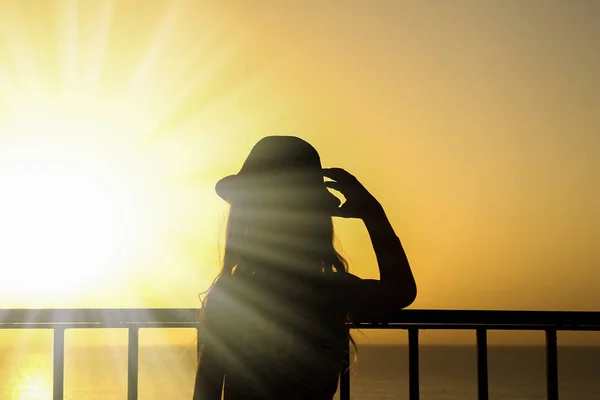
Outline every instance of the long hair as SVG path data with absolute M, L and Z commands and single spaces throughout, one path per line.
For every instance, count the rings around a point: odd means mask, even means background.
M 232 204 L 229 210 L 226 226 L 222 269 L 208 289 L 200 294 L 201 304 L 200 315 L 201 329 L 204 329 L 204 309 L 211 290 L 223 280 L 228 280 L 235 275 L 248 275 L 274 264 L 279 268 L 287 268 L 289 273 L 335 273 L 344 274 L 348 273 L 348 263 L 337 249 L 332 218 L 330 213 L 319 209 L 311 209 L 276 207 L 257 207 L 246 204 Z M 347 339 L 351 343 L 355 360 L 357 353 L 357 345 L 347 329 L 348 335 Z M 199 343 L 199 359 L 201 359 L 203 343 Z M 345 322 L 353 324 L 351 317 L 347 314 Z M 309 272 L 306 265 L 314 269 Z M 197 337 L 202 341 L 202 333 Z

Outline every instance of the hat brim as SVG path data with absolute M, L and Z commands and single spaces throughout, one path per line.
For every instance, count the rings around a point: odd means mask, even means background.
M 224 200 L 230 204 L 237 202 L 266 202 L 272 197 L 272 191 L 281 194 L 287 190 L 273 185 L 272 178 L 262 178 L 243 176 L 243 174 L 227 176 L 219 180 L 215 187 L 216 193 Z M 341 206 L 341 200 L 330 192 L 324 184 L 321 188 L 311 188 L 310 202 L 325 207 L 332 210 Z M 298 193 L 305 194 L 299 191 Z

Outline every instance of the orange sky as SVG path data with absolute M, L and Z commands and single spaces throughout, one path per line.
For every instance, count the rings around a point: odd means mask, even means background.
M 600 87 L 599 4 L 593 1 L 498 2 L 388 1 L 217 2 L 144 0 L 114 2 L 13 1 L 0 5 L 0 199 L 0 217 L 13 217 L 13 226 L 0 226 L 0 239 L 35 253 L 26 264 L 19 254 L 4 258 L 1 307 L 197 307 L 197 297 L 218 270 L 220 237 L 226 208 L 212 190 L 218 177 L 237 171 L 251 146 L 265 134 L 298 134 L 317 147 L 326 166 L 342 166 L 357 176 L 383 203 L 409 255 L 420 291 L 413 308 L 598 310 L 600 306 L 600 186 Z M 338 232 L 354 273 L 364 277 L 377 277 L 377 269 L 364 228 L 356 221 L 339 221 Z M 33 215 L 32 210 L 54 218 L 31 220 L 24 229 L 21 216 Z M 40 185 L 47 179 L 87 190 Z M 52 284 L 66 276 L 78 276 L 72 285 Z M 24 206 L 18 193 L 31 193 L 31 200 Z M 84 251 L 74 254 L 73 237 Z M 25 239 L 14 239 L 17 226 Z M 88 215 L 107 215 L 88 222 Z

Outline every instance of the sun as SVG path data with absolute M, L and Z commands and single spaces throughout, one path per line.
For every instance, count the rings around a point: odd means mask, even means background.
M 0 284 L 0 301 L 13 307 L 33 307 L 144 304 L 180 304 L 180 292 L 187 292 L 195 303 L 197 291 L 218 268 L 217 228 L 226 205 L 214 194 L 214 182 L 229 169 L 230 146 L 240 128 L 256 130 L 255 111 L 237 105 L 263 70 L 247 70 L 245 54 L 230 37 L 229 26 L 225 24 L 198 23 L 198 6 L 176 2 L 162 3 L 140 15 L 138 8 L 109 2 L 42 3 L 38 7 L 12 6 L 3 8 L 0 28 L 7 40 L 0 41 Z
M 0 131 L 3 135 L 0 150 L 0 264 L 3 274 L 0 280 L 0 296 L 16 304 L 84 304 L 101 303 L 119 304 L 118 299 L 143 297 L 149 283 L 161 281 L 154 274 L 162 274 L 164 284 L 167 269 L 188 262 L 202 252 L 196 243 L 189 250 L 187 234 L 217 208 L 205 198 L 206 187 L 186 182 L 186 173 L 197 160 L 187 155 L 195 155 L 195 148 L 183 149 L 165 140 L 156 145 L 144 136 L 145 124 L 134 114 L 124 113 L 114 106 L 103 107 L 98 101 L 87 105 L 83 98 L 61 104 L 49 96 L 26 100 L 28 113 L 22 111 L 8 123 L 0 124 Z
M 19 293 L 67 293 L 81 290 L 110 278 L 115 267 L 130 250 L 137 229 L 135 195 L 126 184 L 127 171 L 118 169 L 116 164 L 98 148 L 83 144 L 81 140 L 59 140 L 71 133 L 68 126 L 57 124 L 23 130 L 15 137 L 22 138 L 4 146 L 0 152 L 0 186 L 2 195 L 0 201 L 0 241 L 2 248 L 0 259 L 4 275 L 0 282 L 0 291 Z M 85 132 L 85 127 L 78 127 L 78 131 Z

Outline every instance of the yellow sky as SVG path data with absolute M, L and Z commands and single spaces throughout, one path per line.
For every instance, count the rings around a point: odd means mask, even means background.
M 0 307 L 197 307 L 197 294 L 206 287 L 219 268 L 219 247 L 226 207 L 214 193 L 214 182 L 223 175 L 236 172 L 251 146 L 265 134 L 301 135 L 319 149 L 325 166 L 341 166 L 353 173 L 382 201 L 410 257 L 419 288 L 414 308 L 599 310 L 600 275 L 600 113 L 600 45 L 600 5 L 592 0 L 576 2 L 464 1 L 225 2 L 144 0 L 112 2 L 2 1 L 0 14 L 0 217 L 13 222 L 0 226 L 0 238 L 13 249 L 0 256 L 4 275 L 0 288 Z M 354 273 L 364 277 L 377 277 L 377 269 L 364 228 L 356 221 L 339 221 L 338 232 Z

